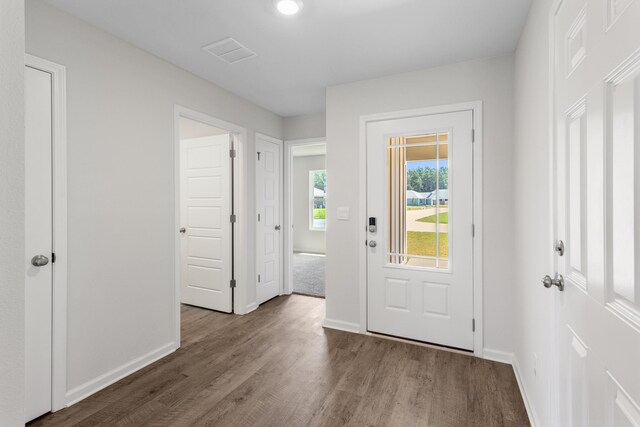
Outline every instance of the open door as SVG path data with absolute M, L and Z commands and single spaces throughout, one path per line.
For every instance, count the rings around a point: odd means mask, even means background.
M 182 140 L 180 148 L 180 173 L 181 251 L 181 302 L 192 305 L 228 313 L 232 313 L 233 271 L 232 250 L 233 246 L 232 173 L 231 141 L 232 135 L 224 134 Z
M 52 75 L 47 72 L 27 66 L 25 70 L 25 168 L 26 176 L 25 219 L 26 231 L 25 250 L 26 254 L 25 301 L 25 412 L 26 422 L 52 411 L 52 309 L 53 299 L 52 212 Z
M 640 24 L 640 1 L 565 0 L 558 3 L 552 14 L 554 64 L 553 79 L 554 122 L 556 149 L 556 235 L 555 262 L 558 269 L 544 279 L 545 286 L 555 293 L 558 304 L 556 330 L 559 367 L 558 426 L 640 426 Z

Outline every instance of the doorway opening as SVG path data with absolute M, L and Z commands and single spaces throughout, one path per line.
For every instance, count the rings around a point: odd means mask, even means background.
M 291 235 L 290 257 L 291 261 L 291 293 L 325 298 L 325 266 L 326 244 L 327 204 L 326 144 L 323 140 L 310 142 L 290 143 L 289 158 L 289 203 L 291 224 L 289 228 Z
M 233 187 L 232 166 L 233 135 L 228 131 L 208 124 L 184 117 L 179 117 L 180 145 L 180 237 L 181 303 L 228 313 L 233 312 L 233 236 L 234 216 L 232 191 Z
M 175 324 L 176 344 L 180 344 L 180 329 L 181 313 L 186 305 L 195 306 L 226 313 L 244 313 L 244 274 L 242 268 L 238 268 L 243 248 L 241 244 L 245 221 L 240 221 L 243 203 L 241 160 L 242 144 L 247 131 L 237 126 L 183 107 L 176 106 L 174 123 L 175 129 L 175 230 L 175 259 L 176 279 Z

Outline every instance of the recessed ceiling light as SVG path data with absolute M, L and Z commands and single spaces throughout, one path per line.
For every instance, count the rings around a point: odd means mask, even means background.
M 298 13 L 302 7 L 302 0 L 276 0 L 276 7 L 279 12 L 285 15 L 294 15 Z

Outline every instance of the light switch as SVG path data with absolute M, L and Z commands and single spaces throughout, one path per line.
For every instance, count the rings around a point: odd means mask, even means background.
M 337 210 L 337 214 L 336 216 L 337 220 L 341 220 L 344 221 L 349 220 L 349 207 L 338 207 Z

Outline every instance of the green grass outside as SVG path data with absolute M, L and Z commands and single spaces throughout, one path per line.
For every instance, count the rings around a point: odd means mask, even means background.
M 407 231 L 407 254 L 426 256 L 436 256 L 436 232 L 423 232 Z M 440 246 L 439 255 L 441 257 L 448 257 L 448 233 L 440 233 L 439 238 L 439 248 Z
M 432 223 L 436 223 L 436 214 L 428 216 L 418 219 L 417 221 L 421 222 Z M 438 215 L 440 224 L 448 224 L 448 212 L 445 212 Z
M 326 219 L 326 209 L 324 208 L 318 208 L 314 209 L 314 214 L 313 218 L 316 219 Z

